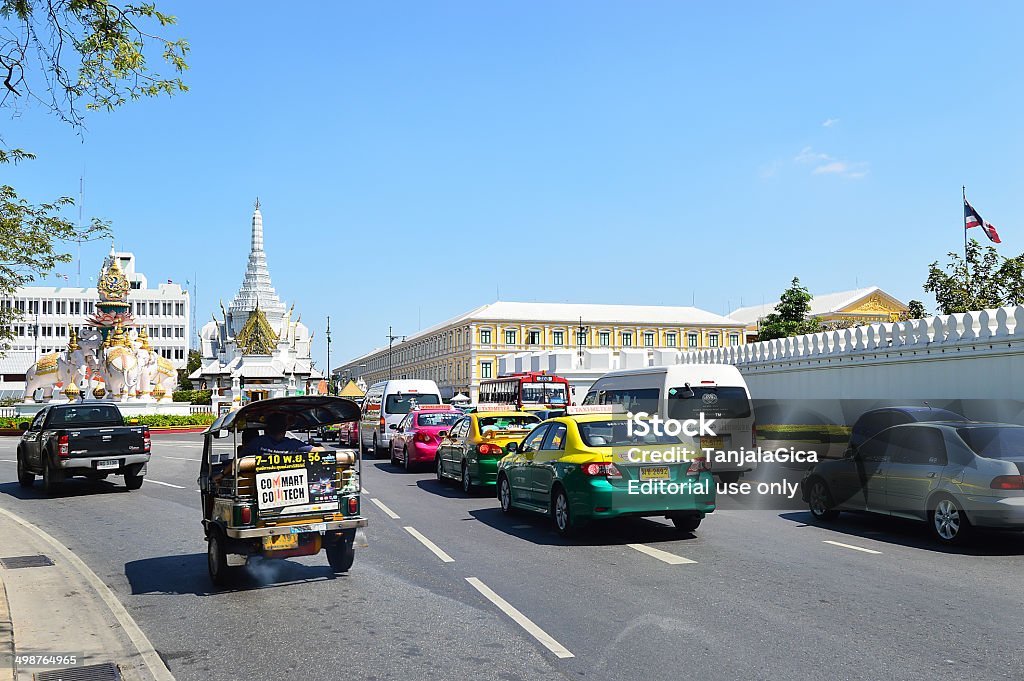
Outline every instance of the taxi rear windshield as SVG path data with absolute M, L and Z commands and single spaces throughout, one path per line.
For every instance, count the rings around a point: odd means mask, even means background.
M 440 400 L 437 395 L 425 394 L 394 394 L 387 396 L 385 403 L 385 412 L 389 414 L 408 414 L 413 405 L 433 405 L 440 404 Z
M 981 427 L 977 428 L 959 428 L 957 432 L 961 439 L 978 455 L 986 458 L 1001 459 L 1024 460 L 1024 428 L 1014 427 Z
M 747 418 L 751 416 L 750 405 L 746 390 L 741 387 L 688 387 L 684 386 L 668 389 L 668 418 L 682 420 L 697 418 L 702 411 L 707 418 Z
M 541 421 L 537 416 L 525 415 L 480 417 L 478 420 L 479 429 L 481 433 L 489 431 L 504 430 L 521 430 L 525 431 L 533 429 Z
M 623 419 L 615 420 L 582 422 L 578 423 L 579 431 L 584 444 L 590 447 L 600 447 L 633 446 L 641 444 L 654 444 L 677 445 L 683 441 L 677 436 L 648 434 L 644 436 L 630 435 L 628 425 L 630 421 Z
M 462 413 L 450 412 L 444 412 L 440 413 L 422 413 L 418 415 L 417 420 L 418 425 L 424 427 L 445 426 L 453 424 L 459 418 L 464 415 Z

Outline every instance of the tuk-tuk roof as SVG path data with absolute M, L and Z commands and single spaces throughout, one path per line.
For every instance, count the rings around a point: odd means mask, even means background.
M 310 429 L 339 422 L 359 420 L 360 414 L 360 407 L 350 399 L 338 397 L 322 396 L 298 396 L 258 400 L 219 417 L 211 424 L 205 432 L 210 433 L 222 430 L 238 432 L 248 427 L 258 427 L 265 422 L 268 415 L 272 413 L 283 413 L 288 416 L 289 429 L 298 430 Z

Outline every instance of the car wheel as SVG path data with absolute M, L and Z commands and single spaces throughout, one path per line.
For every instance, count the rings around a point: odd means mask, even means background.
M 464 461 L 461 468 L 461 485 L 463 493 L 467 495 L 472 495 L 475 490 L 475 486 L 472 482 L 469 473 L 467 464 Z
M 354 563 L 355 553 L 353 541 L 346 538 L 341 538 L 335 545 L 326 547 L 326 551 L 329 564 L 335 573 L 343 573 L 348 571 Z
M 47 461 L 44 466 L 43 473 L 43 490 L 47 495 L 55 494 L 59 488 L 58 474 L 54 470 L 49 461 Z
M 209 532 L 208 541 L 208 571 L 211 581 L 218 586 L 229 586 L 235 570 L 227 565 L 226 550 L 223 536 L 218 527 L 212 527 Z
M 702 521 L 701 515 L 695 513 L 693 514 L 689 514 L 670 516 L 676 530 L 680 532 L 692 532 L 698 528 Z
M 128 490 L 136 490 L 140 489 L 144 480 L 144 475 L 133 475 L 125 474 L 124 479 L 125 485 Z
M 945 544 L 958 544 L 963 542 L 967 537 L 970 531 L 970 525 L 965 513 L 958 503 L 950 497 L 946 496 L 939 498 L 929 513 L 930 526 L 933 534 L 941 542 Z
M 389 446 L 390 458 L 390 463 L 395 466 L 400 465 L 395 455 L 394 449 L 393 445 Z
M 719 479 L 724 483 L 735 483 L 739 481 L 741 474 L 738 472 L 723 472 L 718 475 Z
M 512 503 L 512 497 L 510 484 L 508 478 L 503 475 L 499 478 L 498 485 L 498 497 L 502 511 L 507 514 L 511 514 L 513 510 Z
M 435 458 L 435 470 L 437 481 L 441 483 L 445 483 L 445 477 L 443 471 L 443 466 L 441 458 L 439 456 Z
M 564 537 L 570 536 L 574 533 L 575 529 L 568 498 L 564 488 L 557 487 L 552 499 L 552 516 L 557 530 L 560 535 Z
M 824 481 L 820 479 L 814 479 L 811 485 L 808 498 L 809 509 L 812 515 L 816 520 L 825 521 L 833 521 L 838 517 L 839 512 L 833 509 L 833 502 L 829 491 Z
M 19 452 L 17 456 L 17 476 L 19 485 L 24 488 L 28 488 L 34 486 L 35 475 L 25 469 L 23 462 L 21 453 Z
M 409 454 L 407 447 L 403 447 L 403 462 L 404 468 L 407 473 L 413 472 L 414 467 L 410 459 Z

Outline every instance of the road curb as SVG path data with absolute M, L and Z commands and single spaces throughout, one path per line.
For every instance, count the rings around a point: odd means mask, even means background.
M 5 586 L 2 574 L 0 574 L 0 660 L 10 661 L 10 666 L 4 665 L 0 668 L 0 681 L 14 681 L 14 630 Z
M 104 603 L 130 643 L 138 653 L 144 667 L 153 681 L 174 681 L 174 676 L 147 637 L 111 589 L 74 553 L 42 529 L 4 508 L 0 508 L 0 519 L 14 523 L 46 544 L 65 561 L 68 567 L 76 573 L 93 589 L 100 600 Z M 3 600 L 4 607 L 7 607 L 6 595 Z M 0 681 L 8 681 L 1 674 Z M 13 637 L 13 626 L 10 631 Z

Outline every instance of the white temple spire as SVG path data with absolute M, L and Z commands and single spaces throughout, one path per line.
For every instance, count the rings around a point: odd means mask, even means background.
M 280 301 L 272 284 L 264 250 L 263 223 L 259 200 L 257 197 L 251 222 L 251 246 L 247 266 L 241 287 L 229 307 L 231 321 L 241 324 L 248 318 L 248 314 L 258 306 L 267 316 L 272 325 L 276 325 L 284 315 L 285 305 Z M 234 334 L 238 329 L 233 329 Z

